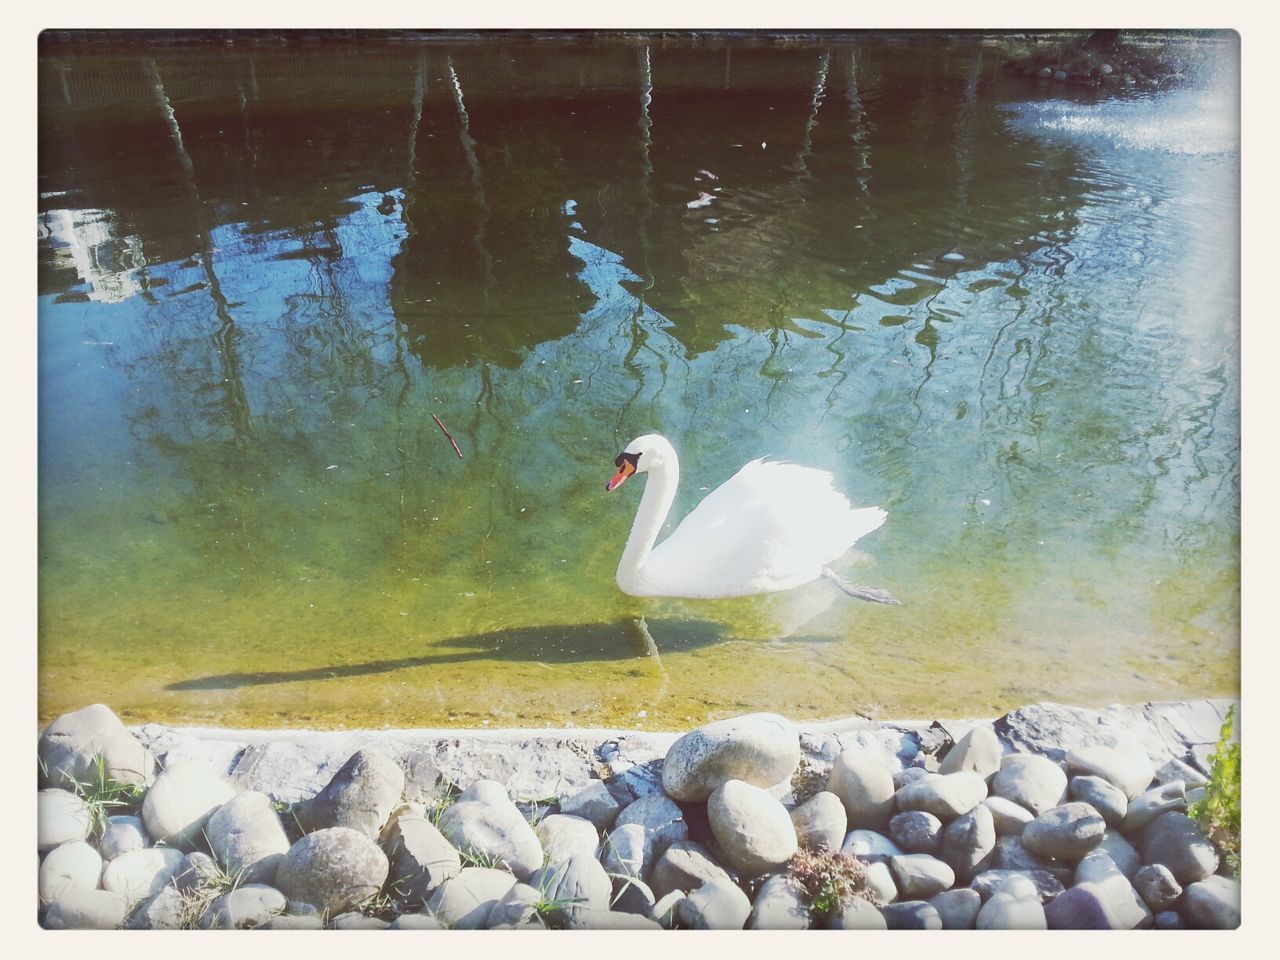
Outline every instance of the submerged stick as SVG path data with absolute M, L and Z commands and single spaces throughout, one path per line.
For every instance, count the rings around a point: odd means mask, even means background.
M 432 418 L 442 431 L 450 443 L 460 459 L 463 459 L 463 454 L 458 445 L 449 431 L 436 415 L 431 414 Z

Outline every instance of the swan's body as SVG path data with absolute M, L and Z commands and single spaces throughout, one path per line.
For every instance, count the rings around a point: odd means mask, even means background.
M 679 480 L 679 464 L 675 450 L 666 438 L 652 433 L 633 440 L 614 463 L 620 468 L 606 489 L 613 490 L 634 473 L 650 473 L 616 576 L 619 589 L 632 596 L 663 596 L 705 599 L 770 593 L 795 588 L 828 574 L 851 595 L 893 603 L 888 596 L 866 595 L 832 575 L 826 566 L 844 554 L 859 538 L 881 526 L 888 515 L 878 507 L 852 508 L 847 498 L 832 488 L 832 474 L 812 468 L 761 459 L 750 461 L 722 485 L 708 494 L 661 544 L 654 545 L 674 499 Z

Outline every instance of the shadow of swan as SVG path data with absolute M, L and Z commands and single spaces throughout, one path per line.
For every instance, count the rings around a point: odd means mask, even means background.
M 193 678 L 166 684 L 165 691 L 202 691 L 349 678 L 427 666 L 485 660 L 567 663 L 658 657 L 658 648 L 649 632 L 662 637 L 661 651 L 669 653 L 713 645 L 725 639 L 722 625 L 703 621 L 658 620 L 646 625 L 644 619 L 580 625 L 524 627 L 446 640 L 432 645 L 449 651 L 416 656 L 284 671 L 241 672 Z

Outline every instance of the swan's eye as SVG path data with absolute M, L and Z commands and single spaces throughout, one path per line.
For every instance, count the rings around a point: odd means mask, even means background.
M 638 466 L 639 453 L 633 454 L 624 451 L 618 455 L 614 462 L 614 466 L 621 469 L 624 463 L 630 463 L 633 468 Z

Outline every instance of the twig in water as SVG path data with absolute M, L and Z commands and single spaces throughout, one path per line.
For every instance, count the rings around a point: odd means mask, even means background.
M 463 454 L 458 445 L 448 430 L 438 417 L 431 413 L 432 418 L 443 432 L 460 459 L 463 459 Z

